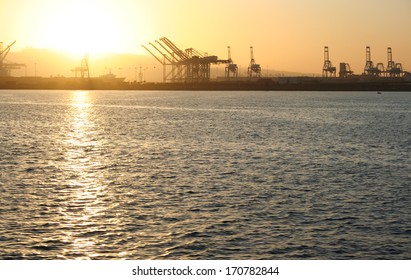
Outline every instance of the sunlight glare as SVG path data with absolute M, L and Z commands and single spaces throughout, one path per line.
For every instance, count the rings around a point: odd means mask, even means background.
M 78 108 L 84 108 L 90 106 L 89 101 L 88 91 L 75 91 L 74 93 L 73 91 L 72 102 L 72 106 Z
M 114 53 L 122 52 L 133 45 L 130 35 L 130 29 L 135 35 L 139 26 L 133 25 L 129 22 L 129 19 L 123 16 L 121 11 L 111 2 L 88 0 L 90 1 L 81 1 L 73 0 L 71 1 L 63 1 L 53 5 L 48 9 L 47 16 L 44 17 L 43 28 L 40 34 L 41 40 L 43 44 L 52 48 L 63 51 L 74 56 L 80 56 L 87 52 L 91 54 Z M 133 13 L 137 19 L 140 18 L 137 10 Z
M 105 180 L 103 172 L 100 172 L 103 163 L 98 155 L 101 148 L 101 144 L 96 137 L 95 125 L 92 118 L 92 106 L 90 102 L 91 97 L 89 91 L 73 91 L 70 95 L 72 110 L 70 122 L 71 128 L 63 145 L 65 152 L 65 160 L 61 168 L 65 174 L 69 174 L 67 190 L 67 198 L 62 206 L 60 211 L 63 217 L 65 223 L 71 225 L 74 229 L 65 231 L 63 238 L 67 242 L 71 244 L 71 252 L 75 252 L 79 255 L 87 255 L 86 259 L 97 257 L 96 250 L 96 239 L 92 236 L 87 236 L 87 232 L 97 232 L 103 226 L 97 222 L 99 216 L 103 215 L 107 210 L 106 204 L 102 200 L 107 190 L 107 183 Z

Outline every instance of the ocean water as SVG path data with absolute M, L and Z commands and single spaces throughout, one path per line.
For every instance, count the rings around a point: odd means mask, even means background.
M 384 92 L 380 96 L 374 92 L 274 92 L 76 91 L 7 91 L 0 91 L 0 259 L 411 259 L 411 93 Z

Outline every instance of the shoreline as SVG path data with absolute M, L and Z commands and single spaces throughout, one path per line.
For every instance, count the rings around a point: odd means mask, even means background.
M 203 82 L 189 82 L 146 83 L 124 82 L 124 79 L 120 78 L 107 79 L 95 78 L 86 79 L 76 78 L 52 77 L 48 78 L 40 77 L 0 77 L 0 89 L 11 89 L 22 90 L 26 89 L 51 90 L 165 90 L 198 91 L 411 91 L 411 81 L 403 78 L 391 78 L 387 77 L 381 78 L 371 77 L 352 79 L 304 77 L 294 77 L 262 78 L 255 80 L 239 80 L 227 81 L 227 80 Z

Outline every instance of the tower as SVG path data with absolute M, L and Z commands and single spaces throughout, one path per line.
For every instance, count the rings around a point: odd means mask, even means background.
M 237 64 L 234 64 L 231 58 L 231 50 L 230 46 L 227 47 L 228 51 L 228 63 L 226 64 L 225 71 L 225 78 L 228 79 L 233 78 L 237 78 L 238 76 L 238 68 Z
M 386 71 L 387 75 L 388 75 L 391 77 L 399 77 L 403 74 L 402 65 L 401 63 L 395 63 L 392 58 L 392 51 L 391 47 L 388 47 L 387 50 L 387 55 L 388 61 Z
M 250 79 L 255 78 L 259 78 L 261 75 L 261 68 L 260 64 L 256 64 L 255 61 L 253 52 L 253 48 L 251 45 L 250 50 L 250 56 L 251 58 L 250 63 L 248 69 L 248 76 Z
M 328 46 L 325 46 L 324 49 L 324 62 L 322 74 L 323 77 L 335 77 L 336 75 L 336 67 L 334 67 L 333 68 L 332 63 L 329 58 L 329 51 Z
M 384 74 L 385 72 L 384 67 L 382 63 L 377 63 L 376 67 L 371 59 L 371 53 L 370 48 L 368 45 L 366 48 L 366 63 L 364 69 L 364 73 L 365 75 L 376 76 L 380 76 Z

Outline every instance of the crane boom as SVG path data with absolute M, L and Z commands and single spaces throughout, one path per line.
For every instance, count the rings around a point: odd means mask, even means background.
M 178 57 L 180 57 L 181 60 L 186 60 L 190 58 L 182 51 L 173 43 L 167 38 L 165 37 L 161 38 L 160 37 L 160 41 L 164 42 Z
M 16 39 L 14 42 L 9 45 L 3 50 L 1 50 L 0 55 L 0 63 L 2 63 L 8 54 L 11 48 L 16 42 Z
M 186 49 L 186 54 L 190 56 L 190 57 L 195 56 L 197 56 L 201 58 L 205 56 L 204 55 L 200 53 L 200 52 L 193 48 L 188 48 L 190 49 Z M 192 55 L 189 55 L 190 54 Z
M 150 42 L 149 44 L 159 52 L 169 63 L 172 63 L 172 59 L 171 59 L 165 54 L 158 49 L 157 46 L 156 46 L 152 43 Z
M 161 46 L 170 56 L 170 57 L 175 58 L 175 57 L 171 51 L 170 53 L 170 50 L 166 48 L 162 43 L 157 40 L 154 41 Z M 149 44 L 153 45 L 155 47 L 152 43 Z M 172 61 L 170 60 L 169 60 L 170 62 Z
M 161 62 L 159 63 L 163 65 L 165 64 L 163 60 L 162 62 L 154 53 L 149 50 L 146 46 L 142 45 L 142 47 L 148 51 L 158 62 Z

